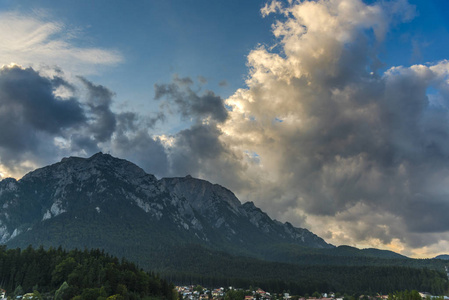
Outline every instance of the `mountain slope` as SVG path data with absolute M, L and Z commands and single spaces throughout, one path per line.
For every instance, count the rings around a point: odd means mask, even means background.
M 161 181 L 166 188 L 178 197 L 186 199 L 194 211 L 199 213 L 202 217 L 202 222 L 206 227 L 211 228 L 215 231 L 219 230 L 224 236 L 228 240 L 234 245 L 247 243 L 250 248 L 255 248 L 266 244 L 267 242 L 286 243 L 284 242 L 315 248 L 333 248 L 333 246 L 328 244 L 321 238 L 312 233 L 306 229 L 298 228 L 293 227 L 290 223 L 282 223 L 271 219 L 268 215 L 258 208 L 252 202 L 248 202 L 242 205 L 233 193 L 227 189 L 219 185 L 210 183 L 206 181 L 192 178 L 190 175 L 183 178 L 163 178 Z

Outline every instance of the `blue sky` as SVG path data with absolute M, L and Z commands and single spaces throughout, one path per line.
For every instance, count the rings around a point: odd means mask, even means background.
M 87 157 L 101 150 L 132 161 L 158 177 L 191 175 L 224 185 L 234 191 L 242 202 L 253 201 L 274 218 L 308 228 L 332 243 L 389 249 L 414 257 L 427 257 L 444 252 L 449 245 L 449 222 L 443 212 L 449 208 L 449 74 L 449 3 L 444 0 L 402 0 L 380 1 L 343 0 L 293 1 L 134 1 L 131 6 L 129 1 L 0 1 L 0 66 L 0 126 L 7 129 L 0 132 L 0 178 L 11 176 L 19 178 L 29 171 L 72 155 Z
M 260 11 L 265 1 L 144 1 L 139 1 L 131 5 L 126 1 L 32 1 L 1 1 L 1 10 L 31 14 L 35 11 L 44 10 L 50 19 L 62 22 L 68 29 L 79 30 L 81 37 L 73 41 L 75 45 L 100 47 L 120 51 L 124 62 L 92 78 L 106 85 L 118 86 L 116 92 L 122 94 L 125 99 L 148 97 L 155 82 L 168 82 L 174 73 L 192 77 L 205 76 L 210 82 L 210 87 L 217 90 L 225 96 L 232 94 L 236 88 L 244 87 L 244 79 L 247 74 L 246 55 L 259 44 L 271 45 L 275 41 L 270 28 L 273 20 L 282 16 L 261 17 Z M 407 65 L 444 59 L 449 45 L 448 20 L 449 4 L 443 0 L 413 0 L 408 2 L 417 6 L 417 16 L 410 22 L 395 25 L 389 32 L 385 45 L 379 54 L 386 65 Z M 225 79 L 228 85 L 225 89 L 217 84 Z M 123 81 L 124 77 L 131 81 Z M 129 87 L 122 86 L 126 82 Z
M 49 19 L 60 21 L 69 29 L 79 30 L 80 38 L 74 39 L 73 44 L 81 46 L 92 46 L 119 51 L 124 61 L 104 71 L 88 77 L 96 82 L 109 86 L 114 86 L 118 101 L 138 101 L 141 105 L 150 106 L 153 96 L 153 84 L 170 81 L 174 73 L 195 78 L 202 76 L 208 80 L 207 87 L 225 96 L 232 94 L 235 89 L 244 85 L 244 79 L 247 74 L 246 55 L 260 43 L 271 43 L 274 39 L 270 32 L 271 18 L 262 19 L 259 10 L 264 5 L 264 1 L 139 1 L 131 5 L 126 1 L 45 1 L 2 1 L 2 10 L 31 14 L 35 11 L 43 10 L 49 15 Z

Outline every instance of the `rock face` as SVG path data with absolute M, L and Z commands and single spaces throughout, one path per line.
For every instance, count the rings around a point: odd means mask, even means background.
M 271 219 L 268 215 L 258 208 L 252 202 L 248 202 L 242 205 L 233 193 L 229 190 L 219 185 L 188 176 L 183 178 L 164 178 L 160 181 L 170 192 L 178 197 L 186 200 L 191 208 L 200 215 L 204 227 L 210 228 L 214 231 L 214 235 L 221 235 L 231 242 L 244 244 L 244 241 L 250 241 L 254 244 L 259 244 L 256 239 L 261 239 L 259 243 L 266 243 L 266 241 L 273 241 L 285 243 L 293 243 L 315 248 L 333 248 L 318 236 L 305 229 L 293 227 L 290 223 L 282 223 Z
M 238 252 L 250 252 L 267 243 L 285 243 L 317 248 L 334 248 L 322 239 L 305 229 L 297 228 L 288 223 L 281 223 L 272 219 L 251 202 L 242 204 L 231 191 L 221 186 L 189 176 L 181 178 L 164 178 L 160 180 L 130 162 L 105 154 L 99 153 L 87 159 L 74 157 L 64 158 L 61 162 L 30 172 L 18 181 L 9 178 L 0 182 L 0 243 L 14 246 L 35 245 L 44 244 L 44 246 L 91 247 L 116 249 L 162 245 L 181 243 L 197 243 L 220 249 L 226 249 Z

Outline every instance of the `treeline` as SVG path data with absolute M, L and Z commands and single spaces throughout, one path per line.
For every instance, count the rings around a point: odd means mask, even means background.
M 52 248 L 46 250 L 42 247 L 35 249 L 29 247 L 24 250 L 18 249 L 7 249 L 3 245 L 0 249 L 0 287 L 6 290 L 8 294 L 17 294 L 38 291 L 43 295 L 49 295 L 58 299 L 88 299 L 101 300 L 110 297 L 116 299 L 143 299 L 147 298 L 168 299 L 174 299 L 176 295 L 171 284 L 155 275 L 140 270 L 136 265 L 124 259 L 120 260 L 99 250 L 77 250 L 65 251 L 60 248 L 56 249 Z
M 231 286 L 245 288 L 252 286 L 258 286 L 267 291 L 280 292 L 289 290 L 293 294 L 299 295 L 310 294 L 316 291 L 337 291 L 355 294 L 389 293 L 401 290 L 411 290 L 415 289 L 429 292 L 436 295 L 446 293 L 448 289 L 448 280 L 445 273 L 425 268 L 417 268 L 394 266 L 305 266 L 284 263 L 268 262 L 246 257 L 236 257 L 225 253 L 208 250 L 201 247 L 191 246 L 190 251 L 182 250 L 183 255 L 172 255 L 179 250 L 173 248 L 172 253 L 168 250 L 163 253 L 172 259 L 159 271 L 164 278 L 176 284 L 200 284 L 204 286 Z M 195 259 L 201 257 L 200 261 Z
M 322 249 L 303 247 L 297 245 L 287 244 L 277 244 L 264 247 L 262 251 L 263 257 L 269 260 L 296 264 L 306 266 L 373 266 L 398 266 L 416 268 L 426 268 L 436 270 L 443 270 L 445 266 L 449 265 L 448 261 L 437 259 L 411 259 L 393 252 L 389 251 L 373 249 L 363 249 L 363 250 L 348 246 L 341 246 L 330 249 Z

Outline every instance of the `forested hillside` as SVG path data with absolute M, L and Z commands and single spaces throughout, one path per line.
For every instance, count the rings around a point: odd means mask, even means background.
M 173 288 L 169 283 L 182 284 L 200 284 L 204 286 L 232 286 L 246 288 L 253 285 L 274 292 L 289 291 L 294 294 L 302 295 L 319 291 L 336 291 L 350 294 L 359 293 L 363 294 L 388 293 L 400 290 L 415 289 L 436 294 L 446 293 L 448 289 L 448 281 L 445 273 L 427 268 L 418 268 L 397 265 L 393 266 L 382 265 L 372 266 L 302 265 L 263 261 L 254 258 L 233 256 L 227 253 L 209 250 L 197 245 L 162 250 L 157 258 L 162 260 L 157 269 L 163 279 L 138 269 L 136 265 L 123 259 L 121 261 L 99 250 L 78 250 L 66 251 L 59 248 L 46 250 L 41 247 L 37 250 L 30 247 L 24 250 L 0 248 L 0 287 L 6 289 L 9 295 L 20 294 L 37 290 L 42 294 L 61 299 L 69 299 L 76 297 L 83 299 L 105 299 L 112 295 L 119 295 L 131 299 L 142 299 L 149 296 L 157 298 L 174 299 Z
M 46 250 L 42 248 L 36 249 L 29 247 L 25 250 L 15 249 L 8 250 L 4 247 L 0 247 L 0 287 L 6 290 L 8 295 L 37 291 L 41 294 L 50 296 L 56 299 L 106 299 L 110 296 L 119 295 L 115 298 L 134 299 L 143 299 L 149 297 L 163 299 L 172 299 L 177 293 L 173 294 L 173 286 L 166 281 L 152 274 L 139 270 L 136 265 L 125 260 L 121 260 L 106 254 L 102 251 L 98 250 L 83 251 L 75 250 L 68 252 L 59 248 Z

